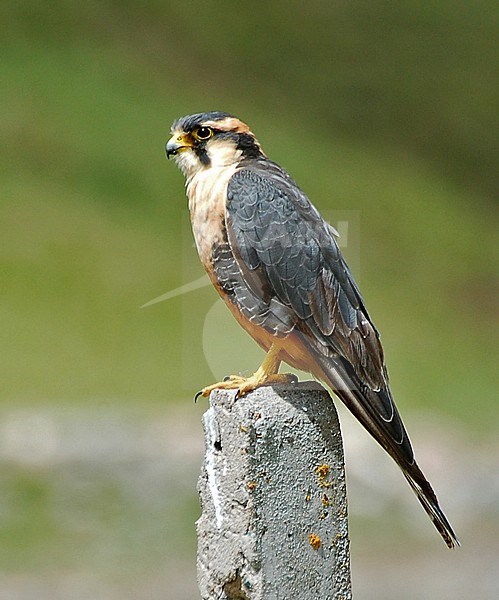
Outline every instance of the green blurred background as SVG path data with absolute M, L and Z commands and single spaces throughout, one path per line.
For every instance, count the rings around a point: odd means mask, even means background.
M 498 19 L 496 3 L 488 0 L 283 2 L 51 1 L 4 0 L 0 5 L 1 55 L 0 325 L 3 341 L 0 351 L 0 596 L 8 599 L 196 598 L 194 522 L 199 512 L 195 484 L 202 456 L 201 416 L 206 404 L 192 405 L 194 391 L 228 371 L 252 372 L 261 354 L 216 303 L 216 293 L 207 285 L 141 310 L 143 303 L 203 277 L 192 242 L 181 174 L 163 155 L 172 119 L 184 114 L 215 109 L 235 113 L 251 125 L 269 156 L 286 167 L 330 221 L 349 222 L 351 238 L 346 248 L 372 315 L 382 333 L 395 395 L 425 470 L 432 479 L 464 543 L 461 551 L 447 554 L 399 476 L 343 412 L 349 473 L 353 579 L 356 598 L 482 598 L 498 596 L 498 426 L 496 362 L 497 308 L 493 281 L 497 270 Z

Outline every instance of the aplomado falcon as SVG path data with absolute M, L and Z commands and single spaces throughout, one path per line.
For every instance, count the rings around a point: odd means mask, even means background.
M 238 322 L 268 354 L 259 368 L 249 379 L 234 375 L 199 392 L 206 397 L 215 388 L 237 389 L 241 395 L 262 385 L 289 381 L 290 375 L 278 373 L 281 362 L 310 373 L 328 385 L 399 466 L 436 528 L 450 549 L 459 543 L 429 483 L 416 463 L 409 439 L 392 397 L 379 334 L 368 313 L 357 285 L 338 247 L 335 230 L 322 217 L 286 171 L 266 157 L 250 128 L 235 116 L 222 112 L 207 112 L 183 117 L 174 122 L 166 149 L 167 158 L 173 156 L 186 179 L 186 187 L 193 232 L 200 258 L 213 284 Z

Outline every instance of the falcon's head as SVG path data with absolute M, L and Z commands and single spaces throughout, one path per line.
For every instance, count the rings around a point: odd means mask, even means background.
M 245 158 L 255 158 L 263 155 L 259 144 L 254 135 L 246 124 L 234 116 L 224 112 L 213 111 L 185 116 L 175 121 L 171 129 L 172 136 L 166 145 L 166 157 L 174 156 L 179 167 L 187 177 L 192 176 L 200 170 L 211 167 L 227 166 L 239 162 Z

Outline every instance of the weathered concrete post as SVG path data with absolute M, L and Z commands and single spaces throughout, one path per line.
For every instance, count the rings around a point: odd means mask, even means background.
M 197 522 L 198 544 L 198 581 L 202 598 L 208 600 L 349 600 L 351 594 L 346 492 L 342 443 L 336 410 L 329 393 L 313 381 L 285 386 L 263 387 L 235 401 L 235 392 L 216 390 L 210 396 L 210 407 L 204 416 L 206 450 L 204 463 L 198 485 L 203 513 Z

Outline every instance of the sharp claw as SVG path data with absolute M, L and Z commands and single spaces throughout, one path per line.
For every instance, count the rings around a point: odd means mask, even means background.
M 227 375 L 229 376 L 225 376 L 223 379 L 224 382 L 230 381 L 231 380 L 231 376 Z
M 201 391 L 197 392 L 194 398 L 194 402 L 196 403 L 199 397 L 202 396 L 203 396 L 203 390 L 199 390 Z

